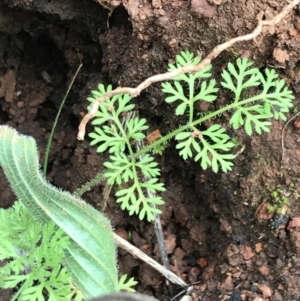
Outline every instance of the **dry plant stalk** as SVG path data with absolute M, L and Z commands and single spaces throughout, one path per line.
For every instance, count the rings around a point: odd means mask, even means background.
M 94 117 L 99 107 L 99 103 L 100 103 L 111 97 L 115 95 L 122 94 L 129 94 L 133 97 L 138 96 L 141 92 L 152 84 L 158 82 L 170 80 L 179 75 L 187 73 L 193 73 L 201 70 L 205 67 L 210 64 L 212 60 L 225 50 L 229 48 L 233 45 L 238 42 L 250 40 L 256 38 L 262 31 L 263 27 L 268 26 L 272 26 L 278 24 L 285 16 L 291 12 L 294 7 L 300 3 L 300 0 L 292 0 L 291 3 L 284 7 L 281 13 L 280 13 L 270 20 L 262 20 L 264 13 L 262 12 L 257 15 L 258 24 L 254 30 L 249 34 L 234 38 L 222 44 L 216 46 L 198 65 L 185 67 L 180 68 L 174 71 L 156 75 L 150 77 L 136 87 L 135 88 L 125 87 L 118 88 L 107 93 L 98 98 L 93 104 L 91 109 L 84 117 L 81 122 L 79 126 L 79 130 L 77 138 L 79 140 L 83 140 L 85 135 L 86 128 L 86 124 Z
M 117 246 L 125 250 L 136 258 L 140 259 L 155 269 L 159 272 L 170 281 L 173 283 L 183 287 L 187 287 L 187 285 L 184 280 L 183 280 L 175 274 L 161 265 L 143 252 L 118 235 L 114 232 L 114 239 Z

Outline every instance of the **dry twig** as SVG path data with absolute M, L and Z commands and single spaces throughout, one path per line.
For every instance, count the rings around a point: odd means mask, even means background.
M 281 13 L 280 13 L 270 20 L 262 20 L 263 15 L 263 11 L 257 16 L 258 20 L 258 24 L 252 33 L 242 36 L 234 38 L 222 44 L 216 46 L 198 65 L 192 66 L 183 67 L 171 72 L 167 72 L 162 74 L 155 75 L 147 79 L 135 88 L 125 87 L 116 89 L 105 94 L 100 97 L 94 102 L 92 107 L 90 111 L 85 115 L 81 122 L 79 126 L 79 130 L 77 138 L 79 140 L 83 140 L 85 135 L 86 124 L 94 117 L 99 107 L 99 103 L 100 103 L 111 97 L 115 95 L 122 94 L 129 94 L 133 97 L 138 96 L 141 92 L 152 84 L 158 82 L 170 80 L 179 75 L 186 73 L 193 73 L 201 70 L 205 67 L 210 64 L 212 60 L 225 50 L 229 48 L 233 45 L 238 42 L 250 40 L 256 38 L 262 31 L 263 27 L 275 25 L 279 23 L 287 14 L 291 12 L 294 7 L 300 3 L 300 0 L 292 0 L 291 3 L 284 7 Z
M 120 292 L 109 294 L 102 295 L 98 297 L 91 299 L 87 300 L 90 301 L 158 301 L 158 299 L 154 298 L 154 297 L 138 293 L 136 293 L 122 292 L 124 291 Z
M 170 281 L 173 283 L 183 287 L 187 287 L 187 284 L 179 277 L 164 267 L 147 255 L 118 235 L 114 233 L 114 238 L 116 245 L 125 250 L 136 258 L 138 258 L 145 262 L 159 272 Z

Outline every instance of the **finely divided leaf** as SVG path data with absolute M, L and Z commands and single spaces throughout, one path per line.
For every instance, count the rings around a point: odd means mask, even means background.
M 135 278 L 131 278 L 127 280 L 127 275 L 125 274 L 124 276 L 123 274 L 119 281 L 119 286 L 121 290 L 125 290 L 131 292 L 135 292 L 135 289 L 133 289 L 133 285 L 134 286 L 139 283 L 133 279 Z
M 105 124 L 102 128 L 98 127 L 94 127 L 95 131 L 95 132 L 90 133 L 89 136 L 93 139 L 90 143 L 91 145 L 100 144 L 97 149 L 97 152 L 103 152 L 107 150 L 108 148 L 110 153 L 121 152 L 125 151 L 126 142 L 122 137 L 118 135 L 117 130 L 113 124 L 110 126 L 106 126 Z
M 173 87 L 171 83 L 165 82 L 167 83 L 162 83 L 162 90 L 164 93 L 168 93 L 172 95 L 165 98 L 165 100 L 167 103 L 171 103 L 175 101 L 180 100 L 184 102 L 188 102 L 188 100 L 185 96 L 184 93 L 180 93 L 179 91 L 175 89 L 177 87 L 176 83 L 179 84 L 176 80 L 175 83 L 175 88 Z
M 164 203 L 161 197 L 157 197 L 151 198 L 147 197 L 144 191 L 145 188 L 149 189 L 153 193 L 160 191 L 164 191 L 165 189 L 162 183 L 157 183 L 158 179 L 152 179 L 143 183 L 139 183 L 135 182 L 128 188 L 122 188 L 116 192 L 117 200 L 118 203 L 121 203 L 122 210 L 128 210 L 130 215 L 134 214 L 138 214 L 139 218 L 142 220 L 146 215 L 147 221 L 153 221 L 155 213 L 159 214 L 162 212 L 158 209 L 150 205 L 153 204 L 160 205 Z
M 202 100 L 207 102 L 211 102 L 215 100 L 217 97 L 216 93 L 217 93 L 219 89 L 216 86 L 216 82 L 214 79 L 208 82 L 210 83 L 207 86 L 207 81 L 204 81 L 202 82 L 200 92 L 194 97 L 193 101 Z
M 199 140 L 197 139 L 199 141 L 196 141 L 196 138 L 192 136 L 192 133 L 184 132 L 179 134 L 175 137 L 176 140 L 180 140 L 181 142 L 176 145 L 176 149 L 181 149 L 179 153 L 179 155 L 183 157 L 184 160 L 186 160 L 193 157 L 193 151 L 200 152 Z M 186 134 L 190 134 L 188 135 L 188 139 L 184 138 L 180 138 L 186 136 Z
M 250 87 L 257 86 L 261 84 L 261 75 L 258 69 L 253 67 L 249 69 L 253 63 L 246 58 L 241 59 L 237 59 L 237 64 L 238 70 L 232 63 L 228 63 L 227 68 L 228 66 L 228 71 L 224 69 L 221 75 L 224 81 L 221 82 L 222 86 L 234 92 L 236 96 L 240 96 L 243 90 Z
M 132 139 L 137 141 L 141 140 L 145 138 L 145 134 L 141 132 L 144 131 L 148 129 L 148 125 L 146 125 L 146 119 L 144 118 L 135 117 L 130 119 L 129 119 L 126 124 L 127 130 L 127 137 L 128 139 Z
M 105 89 L 105 86 L 102 84 L 98 84 L 98 90 L 92 90 L 92 92 L 91 92 L 93 96 L 94 97 L 89 97 L 88 100 L 92 102 L 106 93 L 111 91 L 112 89 L 112 85 L 108 85 Z
M 107 170 L 104 175 L 107 178 L 108 184 L 112 185 L 115 183 L 119 185 L 120 185 L 124 182 L 128 182 L 130 180 L 134 178 L 134 174 L 133 165 L 132 167 L 133 162 L 130 161 L 125 154 L 121 153 L 116 153 L 115 155 L 111 155 L 110 157 L 110 161 L 104 163 L 104 165 L 107 169 Z

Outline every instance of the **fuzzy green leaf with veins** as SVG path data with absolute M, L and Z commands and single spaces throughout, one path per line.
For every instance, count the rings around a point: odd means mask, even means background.
M 18 134 L 17 131 L 7 126 L 0 126 L 0 164 L 17 197 L 38 222 L 42 223 L 46 223 L 51 220 L 65 232 L 70 239 L 70 242 L 64 251 L 64 255 L 65 266 L 71 274 L 74 282 L 86 298 L 90 298 L 109 293 L 119 291 L 116 261 L 116 252 L 114 243 L 112 229 L 109 220 L 102 214 L 86 203 L 80 198 L 69 193 L 58 189 L 47 182 L 43 177 L 39 169 L 38 156 L 36 144 L 33 138 Z

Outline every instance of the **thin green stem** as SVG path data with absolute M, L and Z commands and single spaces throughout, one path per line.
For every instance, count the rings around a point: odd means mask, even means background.
M 135 165 L 135 158 L 133 149 L 125 131 L 125 128 L 120 121 L 118 116 L 115 112 L 115 110 L 113 110 L 114 121 L 118 128 L 121 135 L 126 142 L 127 147 L 129 151 L 131 159 L 131 165 L 133 170 L 134 178 L 134 182 L 136 183 L 140 182 L 139 181 L 137 174 L 137 171 Z
M 98 185 L 100 182 L 104 180 L 104 173 L 99 173 L 92 179 L 84 184 L 79 188 L 75 190 L 74 194 L 78 195 L 79 196 L 83 195 L 84 193 L 94 186 Z
M 70 84 L 66 93 L 65 94 L 63 99 L 61 103 L 58 111 L 53 125 L 51 131 L 48 141 L 45 153 L 45 157 L 43 167 L 43 173 L 46 178 L 47 173 L 47 169 L 50 151 L 50 150 L 52 143 L 55 130 L 61 113 L 63 107 L 71 89 L 76 78 L 82 66 L 82 64 L 81 62 Z
M 189 123 L 193 123 L 192 122 L 194 118 L 194 104 L 193 100 L 194 96 L 194 86 L 195 78 L 193 74 L 190 74 L 189 77 Z
M 235 93 L 235 98 L 234 103 L 238 103 L 239 99 L 240 99 L 241 93 L 242 91 L 241 86 L 243 82 L 243 78 L 241 75 L 238 79 L 237 77 L 237 87 Z
M 234 102 L 228 105 L 206 115 L 185 125 L 182 126 L 168 134 L 164 136 L 152 143 L 148 145 L 139 151 L 134 154 L 133 157 L 135 158 L 141 155 L 150 151 L 154 148 L 163 143 L 171 139 L 180 133 L 191 128 L 192 127 L 197 125 L 217 116 L 218 115 L 235 108 L 252 102 L 266 98 L 272 98 L 272 95 L 276 95 L 274 94 L 266 94 L 264 95 L 260 94 L 241 101 L 237 103 Z
M 123 126 L 119 119 L 119 117 L 116 113 L 114 109 L 112 112 L 112 114 L 114 119 L 113 120 L 116 125 L 118 128 L 119 132 L 125 141 L 131 156 L 134 154 L 132 147 L 125 131 L 126 126 Z

